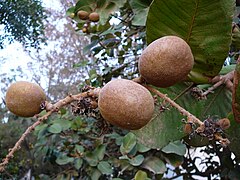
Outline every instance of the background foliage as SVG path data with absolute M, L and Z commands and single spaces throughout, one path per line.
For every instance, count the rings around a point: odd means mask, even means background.
M 0 0 L 0 21 L 2 31 L 0 35 L 0 48 L 3 48 L 5 43 L 11 43 L 16 40 L 23 44 L 25 48 L 31 47 L 38 48 L 41 43 L 45 42 L 44 29 L 43 21 L 47 17 L 42 6 L 41 1 L 37 0 Z

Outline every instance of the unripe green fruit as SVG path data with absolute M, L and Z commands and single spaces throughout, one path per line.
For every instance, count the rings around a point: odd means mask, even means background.
M 7 90 L 5 101 L 6 101 L 6 105 L 9 110 L 10 111 L 16 115 L 24 117 L 31 117 L 35 115 L 36 114 L 40 113 L 41 109 L 40 107 L 41 103 L 45 101 L 46 100 L 46 96 L 44 92 L 40 86 L 34 83 L 23 81 L 20 81 L 13 83 Z
M 187 78 L 187 76 L 192 69 L 194 64 L 194 58 L 189 45 L 182 39 L 176 36 L 165 36 L 154 41 L 150 44 L 148 46 L 143 52 L 139 60 L 139 70 L 140 74 L 146 81 L 146 82 L 158 87 L 168 87 L 173 85 Z
M 100 91 L 98 104 L 100 112 L 104 119 L 111 124 L 115 125 L 124 129 L 133 130 L 139 129 L 146 125 L 151 119 L 153 115 L 154 109 L 154 102 L 153 98 L 148 90 L 142 86 L 130 80 L 120 79 L 116 79 L 118 80 L 113 80 L 106 84 Z
M 68 16 L 73 19 L 75 17 L 75 13 L 72 13 Z
M 99 14 L 95 12 L 91 13 L 90 12 L 89 19 L 90 21 L 94 22 L 98 22 L 100 18 Z
M 89 17 L 89 13 L 85 11 L 81 10 L 80 11 L 79 10 L 77 14 L 79 18 L 79 19 L 83 20 L 87 20 Z

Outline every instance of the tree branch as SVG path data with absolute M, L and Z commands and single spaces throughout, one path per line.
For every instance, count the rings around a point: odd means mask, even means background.
M 157 95 L 161 98 L 168 102 L 171 106 L 175 107 L 181 114 L 188 117 L 188 121 L 192 121 L 194 123 L 199 125 L 200 126 L 204 126 L 204 123 L 199 119 L 189 112 L 175 102 L 168 97 L 167 96 L 166 94 L 163 94 L 154 88 L 148 85 L 144 85 L 144 84 L 142 85 L 148 89 L 148 90 Z
M 234 76 L 234 71 L 232 71 L 224 75 L 220 75 L 215 77 L 212 79 L 212 83 L 216 83 L 212 85 L 214 86 L 212 86 L 206 91 L 201 95 L 204 97 L 208 95 L 208 94 L 213 92 L 213 90 L 214 90 L 223 84 L 225 84 L 228 89 L 232 92 L 233 91 L 232 87 L 233 89 L 233 85 L 232 81 Z

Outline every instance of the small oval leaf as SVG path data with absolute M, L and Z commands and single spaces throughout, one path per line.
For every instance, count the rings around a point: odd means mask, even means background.
M 110 164 L 106 161 L 103 161 L 99 162 L 99 163 L 97 167 L 100 171 L 103 175 L 104 174 L 109 175 L 113 173 L 113 170 Z
M 134 180 L 146 180 L 148 178 L 147 173 L 141 170 L 138 170 L 136 174 L 135 175 Z
M 52 124 L 49 128 L 48 126 L 48 131 L 51 133 L 59 133 L 63 130 L 62 129 L 61 125 L 60 125 L 56 123 Z
M 78 170 L 82 167 L 83 161 L 82 159 L 78 158 L 79 159 L 75 159 L 74 163 L 74 167 Z
M 144 166 L 142 167 L 154 173 L 155 174 L 162 174 L 167 170 L 166 166 L 162 160 L 157 157 L 152 157 L 154 156 L 146 158 L 142 166 Z
M 61 155 L 63 156 L 59 156 L 56 160 L 56 163 L 60 165 L 64 165 L 74 161 L 74 158 L 70 157 L 69 157 L 66 155 Z
M 180 141 L 173 141 L 175 142 L 171 142 L 166 146 L 162 148 L 162 151 L 166 153 L 172 153 L 182 156 L 186 154 L 186 145 L 184 144 Z
M 130 164 L 134 166 L 138 166 L 141 165 L 144 159 L 144 156 L 140 154 L 141 155 L 138 155 L 134 157 L 131 159 L 130 160 Z
M 135 146 L 137 142 L 136 137 L 133 133 L 129 132 L 131 133 L 128 133 L 128 134 L 124 136 L 120 149 L 120 150 L 122 154 L 126 154 L 130 152 Z

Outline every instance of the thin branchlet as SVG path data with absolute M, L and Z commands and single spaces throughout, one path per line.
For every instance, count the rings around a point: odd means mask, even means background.
M 145 87 L 151 92 L 157 95 L 164 100 L 170 104 L 171 106 L 176 108 L 182 115 L 187 116 L 188 120 L 193 122 L 194 123 L 199 125 L 200 126 L 204 126 L 204 123 L 199 119 L 189 112 L 175 102 L 171 99 L 168 97 L 167 96 L 167 95 L 160 92 L 154 88 L 148 85 L 142 85 Z

